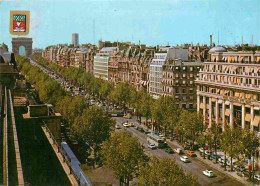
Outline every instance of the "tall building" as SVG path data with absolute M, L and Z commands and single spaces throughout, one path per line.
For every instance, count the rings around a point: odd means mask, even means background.
M 72 43 L 75 47 L 79 46 L 79 34 L 77 33 L 73 33 L 72 36 Z
M 226 123 L 233 127 L 238 126 L 242 128 L 247 128 L 252 130 L 259 131 L 260 111 L 260 63 L 259 65 L 260 57 L 260 52 L 245 52 L 241 51 L 239 52 L 231 51 L 227 52 L 225 48 L 218 46 L 211 49 L 209 52 L 211 56 L 211 62 L 204 62 L 204 68 L 199 73 L 196 81 L 197 85 L 197 110 L 203 113 L 204 120 L 211 126 L 213 122 L 225 124 Z
M 109 59 L 112 54 L 118 50 L 118 48 L 116 47 L 103 47 L 94 57 L 94 76 L 98 78 L 102 78 L 103 79 L 108 80 L 108 69 Z
M 153 95 L 154 98 L 158 98 L 161 94 L 162 96 L 162 78 L 163 74 L 162 67 L 165 63 L 167 60 L 171 60 L 180 59 L 185 61 L 188 60 L 188 49 L 183 49 L 166 47 L 162 48 L 162 46 L 157 53 L 155 53 L 154 57 L 150 65 L 149 72 L 149 93 Z

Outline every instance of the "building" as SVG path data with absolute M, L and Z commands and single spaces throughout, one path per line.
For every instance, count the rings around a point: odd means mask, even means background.
M 196 81 L 197 85 L 197 110 L 203 114 L 205 122 L 209 123 L 209 128 L 213 122 L 220 123 L 227 123 L 232 127 L 238 126 L 244 128 L 248 128 L 252 130 L 259 131 L 260 111 L 260 75 L 259 52 L 245 52 L 241 51 L 237 52 L 227 52 L 225 48 L 218 46 L 213 48 L 209 51 L 212 61 L 210 62 L 204 62 L 204 68 L 199 73 Z
M 153 95 L 154 98 L 158 98 L 161 94 L 162 96 L 162 77 L 163 73 L 162 71 L 162 67 L 165 63 L 167 60 L 171 60 L 180 59 L 184 61 L 188 60 L 188 49 L 184 49 L 165 47 L 167 48 L 160 48 L 158 52 L 156 53 L 155 54 L 150 65 L 149 72 L 149 93 Z
M 79 46 L 79 34 L 77 33 L 73 33 L 72 36 L 72 43 L 75 47 Z
M 103 47 L 94 57 L 94 76 L 98 78 L 102 78 L 103 79 L 108 80 L 108 65 L 110 56 L 118 50 L 118 48 L 116 47 Z
M 196 93 L 196 88 L 195 81 L 197 74 L 203 66 L 203 62 L 184 62 L 180 60 L 168 60 L 163 66 L 162 87 L 162 92 L 163 96 L 172 96 L 174 99 L 177 106 L 181 108 L 188 109 L 196 109 L 197 102 Z

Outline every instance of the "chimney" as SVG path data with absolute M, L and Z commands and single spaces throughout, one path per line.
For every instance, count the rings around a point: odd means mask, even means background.
M 212 35 L 210 35 L 210 47 L 212 47 Z

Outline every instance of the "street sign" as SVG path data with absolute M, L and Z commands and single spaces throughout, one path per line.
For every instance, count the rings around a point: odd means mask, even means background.
M 29 28 L 30 16 L 30 12 L 28 11 L 10 11 L 10 24 L 9 28 L 10 34 L 15 35 L 28 35 L 29 33 Z

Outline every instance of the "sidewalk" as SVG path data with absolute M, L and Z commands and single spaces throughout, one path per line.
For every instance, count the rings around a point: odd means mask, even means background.
M 63 158 L 60 152 L 58 152 L 58 149 L 56 145 L 54 144 L 53 143 L 53 142 L 48 133 L 44 127 L 42 127 L 42 129 L 46 136 L 54 151 L 62 166 L 70 181 L 72 185 L 73 186 L 78 186 L 78 184 L 74 176 L 72 175 L 74 174 L 70 174 L 70 169 L 66 163 L 63 159 Z

